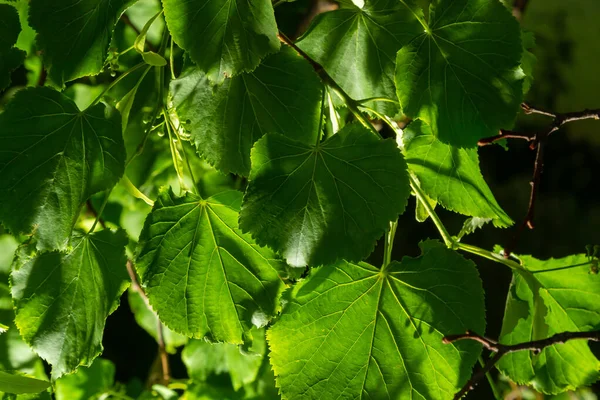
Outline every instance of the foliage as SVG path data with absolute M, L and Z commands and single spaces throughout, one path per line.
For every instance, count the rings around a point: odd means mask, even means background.
M 265 399 L 405 398 L 448 399 L 470 384 L 477 359 L 484 360 L 481 343 L 445 339 L 471 331 L 485 335 L 486 319 L 483 284 L 475 261 L 464 257 L 466 253 L 492 260 L 512 271 L 500 342 L 511 346 L 543 339 L 562 332 L 595 332 L 600 330 L 598 254 L 578 254 L 547 260 L 492 251 L 465 243 L 473 232 L 489 222 L 497 228 L 510 228 L 515 222 L 496 199 L 479 166 L 478 141 L 512 129 L 525 93 L 534 87 L 535 42 L 499 0 L 339 0 L 339 8 L 317 15 L 297 41 L 280 32 L 291 23 L 282 13 L 299 5 L 287 1 L 143 0 L 76 0 L 0 2 L 0 91 L 4 91 L 0 123 L 0 390 L 11 398 Z M 494 364 L 506 379 L 549 395 L 593 385 L 599 378 L 600 363 L 585 340 L 575 340 L 534 351 L 510 352 Z M 119 365 L 101 357 L 105 324 L 124 300 L 139 325 L 158 343 L 155 363 L 149 366 L 147 383 L 117 382 Z M 394 259 L 395 232 L 407 232 L 408 204 L 416 206 L 416 220 L 435 225 L 442 239 L 420 237 L 421 256 Z M 436 210 L 441 207 L 466 217 L 459 235 L 451 236 Z M 188 374 L 180 377 L 169 365 L 178 356 Z M 554 118 L 551 134 L 567 122 L 558 114 Z M 26 81 L 15 79 L 21 68 L 29 71 Z M 536 136 L 527 141 L 542 147 Z

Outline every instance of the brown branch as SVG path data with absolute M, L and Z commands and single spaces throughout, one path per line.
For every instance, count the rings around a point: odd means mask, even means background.
M 521 133 L 508 130 L 500 130 L 500 133 L 496 136 L 485 138 L 478 141 L 478 146 L 482 147 L 496 142 L 505 139 L 516 139 L 525 140 L 529 142 L 534 140 L 533 136 Z
M 524 12 L 527 7 L 529 0 L 515 0 L 513 8 L 513 14 L 518 21 L 521 21 Z
M 470 378 L 460 391 L 455 394 L 454 399 L 457 400 L 461 398 L 474 388 L 485 376 L 500 360 L 504 355 L 516 352 L 525 351 L 531 351 L 538 355 L 544 348 L 557 344 L 563 344 L 571 340 L 577 340 L 600 341 L 600 331 L 582 332 L 565 332 L 559 333 L 545 339 L 538 340 L 511 345 L 504 345 L 492 339 L 487 338 L 470 331 L 463 334 L 445 336 L 442 340 L 444 344 L 448 344 L 463 340 L 469 340 L 478 342 L 491 352 L 495 353 L 493 357 L 489 358 L 485 365 Z
M 156 319 L 158 319 L 157 328 L 158 355 L 160 359 L 162 376 L 161 381 L 162 384 L 168 384 L 170 380 L 170 367 L 164 337 L 164 327 L 159 318 Z M 131 288 L 139 294 L 144 301 L 148 309 L 152 310 L 147 296 L 140 283 L 137 275 L 134 269 L 132 261 L 128 259 L 126 264 L 127 270 L 131 280 Z

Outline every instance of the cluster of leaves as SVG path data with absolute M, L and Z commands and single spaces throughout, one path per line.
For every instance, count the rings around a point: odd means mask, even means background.
M 499 0 L 339 0 L 339 9 L 319 15 L 294 45 L 281 35 L 271 0 L 111 1 L 23 1 L 0 5 L 0 91 L 9 85 L 10 71 L 41 56 L 43 68 L 33 72 L 29 87 L 7 92 L 9 101 L 0 116 L 0 222 L 21 244 L 9 243 L 6 251 L 15 258 L 3 263 L 2 309 L 8 329 L 0 338 L 8 352 L 28 346 L 25 370 L 18 357 L 8 357 L 4 369 L 45 377 L 38 356 L 51 365 L 52 391 L 57 399 L 131 393 L 128 388 L 114 389 L 114 365 L 100 358 L 104 325 L 133 278 L 140 281 L 144 296 L 130 288 L 129 302 L 139 324 L 174 353 L 179 346 L 191 380 L 183 386 L 156 386 L 139 397 L 177 398 L 181 388 L 186 398 L 327 398 L 347 397 L 449 399 L 465 384 L 482 349 L 477 343 L 443 344 L 442 337 L 470 330 L 485 333 L 484 291 L 475 264 L 458 253 L 460 237 L 486 222 L 505 228 L 514 223 L 495 200 L 480 171 L 476 142 L 514 124 L 532 58 L 524 56 L 520 26 Z M 546 337 L 556 332 L 594 330 L 600 328 L 600 278 L 589 274 L 589 258 L 579 255 L 545 262 L 529 257 L 503 262 L 514 268 L 501 341 L 515 343 Z M 513 381 L 555 394 L 597 381 L 600 364 L 583 341 L 549 348 L 538 354 L 509 354 L 498 366 Z M 417 218 L 438 220 L 436 205 L 470 217 L 458 239 L 443 235 L 445 243 L 423 238 L 420 257 L 392 261 L 389 255 L 411 192 L 417 196 Z M 23 384 L 24 376 L 2 374 L 0 389 L 16 394 L 46 390 L 47 383 Z M 384 261 L 381 267 L 364 262 L 387 231 Z M 397 139 L 382 139 L 364 115 L 389 123 Z M 402 131 L 395 122 L 401 116 L 413 122 Z M 144 26 L 139 32 L 120 22 L 125 11 L 129 24 Z M 223 384 L 216 377 L 230 374 Z

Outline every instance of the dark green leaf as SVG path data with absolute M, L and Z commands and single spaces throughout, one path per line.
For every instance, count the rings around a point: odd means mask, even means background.
M 245 175 L 250 172 L 250 151 L 255 141 L 267 132 L 278 132 L 296 140 L 308 143 L 315 143 L 319 123 L 322 85 L 308 62 L 286 46 L 278 53 L 267 58 L 254 72 L 227 79 L 220 85 L 215 87 L 198 67 L 188 68 L 181 77 L 170 84 L 174 105 L 182 122 L 186 122 L 185 127 L 191 134 L 191 138 L 201 155 L 219 170 Z
M 0 4 L 0 92 L 10 85 L 10 73 L 22 64 L 26 54 L 23 51 L 13 47 L 16 44 L 21 28 L 17 11 L 13 6 L 6 4 Z
M 299 47 L 325 68 L 329 75 L 354 99 L 364 99 L 374 97 L 383 97 L 396 100 L 394 77 L 396 54 L 399 49 L 424 30 L 413 14 L 422 15 L 422 11 L 411 5 L 407 6 L 404 1 L 390 0 L 366 0 L 362 9 L 355 6 L 349 1 L 343 2 L 341 9 L 318 15 L 307 32 L 298 43 Z M 391 103 L 379 102 L 374 108 L 391 116 L 398 112 L 398 106 Z
M 0 370 L 0 391 L 3 392 L 15 394 L 38 393 L 43 391 L 50 387 L 50 382 L 15 374 L 11 374 Z
M 409 399 L 449 399 L 468 379 L 481 347 L 474 343 L 443 344 L 442 339 L 445 335 L 465 332 L 468 328 L 483 333 L 485 325 L 483 290 L 474 264 L 436 241 L 421 242 L 422 256 L 418 258 L 405 258 L 400 262 L 392 262 L 382 271 L 366 263 L 355 264 L 343 262 L 313 270 L 308 278 L 295 286 L 280 319 L 268 332 L 267 336 L 271 352 L 271 362 L 284 398 L 299 399 L 336 398 Z
M 279 308 L 278 296 L 284 287 L 273 266 L 276 262 L 275 255 L 271 250 L 254 245 L 249 235 L 240 233 L 237 225 L 238 213 L 242 194 L 236 191 L 223 192 L 204 200 L 190 193 L 178 198 L 170 190 L 162 190 L 140 236 L 140 249 L 137 266 L 150 302 L 162 322 L 174 331 L 199 338 L 208 336 L 213 340 L 241 344 L 245 333 L 254 325 L 263 327 Z
M 57 0 L 53 1 L 41 0 L 32 0 L 30 6 L 30 24 L 38 33 L 37 40 L 38 48 L 43 51 L 44 63 L 48 69 L 48 75 L 55 84 L 61 87 L 67 82 L 84 76 L 97 74 L 103 67 L 114 27 L 122 13 L 137 0 Z
M 277 51 L 280 45 L 277 36 L 278 32 L 271 0 L 254 0 L 250 2 L 246 0 L 191 0 L 184 2 L 177 0 L 163 0 L 166 21 L 173 38 L 178 45 L 187 51 L 191 58 L 212 82 L 222 82 L 225 78 L 255 69 L 266 55 Z
M 414 121 L 404 131 L 403 140 L 407 162 L 411 171 L 417 175 L 422 188 L 429 197 L 448 209 L 469 216 L 493 219 L 494 225 L 500 227 L 506 227 L 514 223 L 498 204 L 483 177 L 480 170 L 477 148 L 459 148 L 443 143 L 433 135 L 430 127 L 422 121 Z
M 43 358 L 53 366 L 52 375 L 54 379 L 71 372 L 81 365 L 89 366 L 97 355 L 102 351 L 102 338 L 106 318 L 117 308 L 119 298 L 127 286 L 126 258 L 124 248 L 128 239 L 123 231 L 115 232 L 104 230 L 87 236 L 75 235 L 72 241 L 73 248 L 68 252 L 46 252 L 29 256 L 22 254 L 15 261 L 15 270 L 11 276 L 13 298 L 16 310 L 16 324 L 25 341 Z
M 404 114 L 414 119 L 419 118 L 431 126 L 432 133 L 443 142 L 466 147 L 474 146 L 479 138 L 497 135 L 499 128 L 508 128 L 512 125 L 522 99 L 522 82 L 523 74 L 519 67 L 522 50 L 519 24 L 505 7 L 498 0 L 463 0 L 447 1 L 435 0 L 430 7 L 428 21 L 421 19 L 422 27 L 419 35 L 399 51 L 397 56 L 396 77 L 397 92 Z
M 539 260 L 529 256 L 520 256 L 524 268 L 530 272 L 516 271 L 510 290 L 502 330 L 501 343 L 512 344 L 547 338 L 557 333 L 568 331 L 574 332 L 600 330 L 600 314 L 598 307 L 600 300 L 600 275 L 590 274 L 590 259 L 585 255 L 575 255 L 559 259 Z M 600 361 L 593 355 L 585 341 L 570 341 L 564 344 L 560 344 L 545 348 L 539 355 L 534 355 L 530 352 L 520 352 L 506 355 L 499 364 L 499 368 L 514 381 L 520 384 L 532 385 L 537 390 L 544 393 L 557 393 L 592 384 L 600 378 Z
M 404 160 L 394 140 L 380 140 L 360 124 L 352 124 L 347 126 L 335 135 L 316 146 L 307 145 L 278 134 L 268 134 L 258 141 L 252 151 L 252 168 L 240 218 L 240 225 L 243 231 L 252 233 L 259 244 L 268 245 L 280 252 L 290 265 L 295 266 L 328 264 L 342 258 L 357 261 L 367 256 L 373 249 L 376 241 L 404 209 L 409 195 L 408 178 Z
M 48 88 L 38 87 L 18 92 L 3 114 L 0 114 L 0 189 L 0 220 L 15 233 L 28 233 L 35 229 L 39 249 L 64 249 L 68 243 L 72 227 L 79 213 L 81 205 L 91 194 L 111 188 L 123 174 L 125 153 L 121 131 L 121 117 L 113 109 L 100 104 L 81 112 L 72 101 L 60 93 Z
M 86 400 L 94 398 L 110 389 L 114 385 L 115 375 L 115 366 L 111 361 L 99 358 L 97 358 L 89 368 L 80 367 L 74 374 L 65 376 L 57 380 L 55 384 L 55 392 L 56 400 Z

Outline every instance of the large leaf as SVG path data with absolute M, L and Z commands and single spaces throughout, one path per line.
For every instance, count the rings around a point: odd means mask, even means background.
M 424 122 L 417 120 L 404 130 L 403 141 L 407 162 L 411 171 L 415 173 L 419 179 L 422 188 L 428 196 L 446 208 L 464 215 L 492 219 L 495 226 L 505 227 L 514 223 L 498 204 L 483 177 L 480 170 L 477 148 L 459 148 L 443 143 L 431 132 L 431 128 Z
M 50 387 L 50 382 L 16 374 L 12 374 L 4 371 L 0 371 L 0 391 L 8 393 L 15 394 L 38 393 L 43 391 Z
M 110 390 L 114 384 L 115 378 L 115 365 L 110 361 L 98 357 L 89 368 L 80 368 L 73 374 L 65 376 L 57 380 L 55 384 L 55 392 L 56 400 L 84 400 L 93 399 L 102 394 Z
M 394 77 L 396 54 L 401 47 L 424 30 L 413 13 L 422 16 L 422 11 L 413 6 L 397 0 L 365 0 L 363 8 L 359 8 L 348 1 L 342 2 L 342 9 L 318 15 L 307 32 L 298 43 L 298 46 L 324 67 L 336 82 L 354 99 L 364 99 L 374 97 L 383 97 L 396 100 Z M 391 103 L 377 103 L 373 108 L 393 116 L 398 110 L 398 106 Z
M 71 230 L 79 213 L 81 205 L 91 194 L 113 187 L 123 174 L 125 153 L 121 131 L 120 116 L 112 109 L 101 104 L 81 112 L 70 99 L 60 93 L 48 88 L 39 87 L 18 92 L 0 117 L 0 205 L 0 220 L 15 233 L 30 233 L 34 228 L 40 249 L 64 249 L 70 237 Z
M 430 6 L 428 22 L 421 18 L 423 26 L 420 35 L 397 52 L 396 81 L 398 95 L 404 114 L 412 118 L 420 118 L 431 126 L 433 134 L 444 142 L 465 147 L 474 146 L 479 138 L 496 135 L 499 128 L 509 128 L 512 124 L 522 99 L 522 72 L 519 68 L 522 50 L 519 24 L 505 7 L 497 0 L 460 0 L 450 1 L 434 0 Z
M 16 9 L 10 5 L 6 4 L 0 4 L 0 92 L 10 84 L 10 73 L 20 65 L 23 61 L 26 53 L 12 46 L 16 44 L 21 28 L 19 20 L 19 16 Z
M 36 254 L 28 256 L 23 248 L 14 263 L 15 271 L 11 274 L 12 295 L 16 311 L 16 324 L 25 341 L 43 358 L 52 365 L 52 378 L 56 379 L 81 365 L 89 366 L 97 355 L 102 351 L 102 338 L 106 319 L 117 307 L 119 298 L 126 288 L 128 277 L 126 269 L 125 247 L 127 240 L 125 233 L 121 231 L 115 233 L 107 230 L 85 236 L 75 235 L 72 241 L 73 248 L 66 253 L 56 251 Z
M 271 351 L 271 362 L 284 398 L 296 399 L 343 398 L 404 399 L 449 399 L 468 379 L 481 347 L 473 343 L 442 344 L 444 335 L 461 333 L 470 328 L 482 333 L 485 326 L 483 292 L 480 279 L 473 263 L 434 240 L 421 243 L 422 255 L 418 258 L 405 258 L 400 262 L 393 262 L 381 270 L 365 263 L 354 264 L 343 262 L 313 270 L 308 278 L 295 286 L 280 319 L 268 332 L 267 336 Z
M 258 141 L 252 151 L 252 168 L 240 218 L 241 230 L 251 232 L 259 244 L 269 245 L 280 252 L 290 265 L 297 266 L 327 264 L 342 258 L 354 261 L 358 261 L 370 254 L 376 241 L 404 209 L 409 193 L 408 180 L 405 162 L 394 140 L 380 140 L 360 124 L 351 124 L 327 140 L 315 146 L 298 142 L 278 134 L 268 134 Z
M 509 294 L 502 330 L 501 343 L 512 344 L 547 338 L 557 333 L 568 331 L 574 332 L 600 330 L 600 311 L 598 307 L 600 300 L 600 275 L 590 274 L 590 261 L 586 255 L 575 255 L 559 259 L 551 259 L 543 261 L 527 256 L 520 256 L 523 266 L 532 273 L 520 272 L 515 273 Z M 600 363 L 590 350 L 587 343 L 583 341 L 572 341 L 548 347 L 539 354 L 534 356 L 531 352 L 521 352 L 510 354 L 504 357 L 499 364 L 500 369 L 516 383 L 532 385 L 536 390 L 546 393 L 557 393 L 592 384 L 600 378 Z
M 188 52 L 191 58 L 211 81 L 217 82 L 245 71 L 252 71 L 267 54 L 275 52 L 279 49 L 278 32 L 271 0 L 191 0 L 184 2 L 177 0 L 163 0 L 166 22 L 176 43 Z
M 263 326 L 279 309 L 279 295 L 284 286 L 273 266 L 276 261 L 274 252 L 253 243 L 249 235 L 242 234 L 237 226 L 238 213 L 242 195 L 236 191 L 223 192 L 204 200 L 190 193 L 178 198 L 169 190 L 163 189 L 160 194 L 140 236 L 140 249 L 137 266 L 150 302 L 162 322 L 174 331 L 199 338 L 206 336 L 213 340 L 240 344 L 244 342 L 243 335 L 254 325 Z
M 190 132 L 192 140 L 203 157 L 221 171 L 247 175 L 250 170 L 250 151 L 254 142 L 267 132 L 279 132 L 289 137 L 303 142 L 314 143 L 318 130 L 320 111 L 322 85 L 309 63 L 286 46 L 278 53 L 267 58 L 254 72 L 227 79 L 220 85 L 215 87 L 198 67 L 188 68 L 181 77 L 171 83 L 174 105 L 181 120 L 187 122 L 184 127 Z
M 32 0 L 30 6 L 30 13 L 29 20 L 30 24 L 38 33 L 37 40 L 38 48 L 43 51 L 44 63 L 49 70 L 48 75 L 55 84 L 61 87 L 67 82 L 84 76 L 96 74 L 103 68 L 114 27 L 122 13 L 137 0 Z

